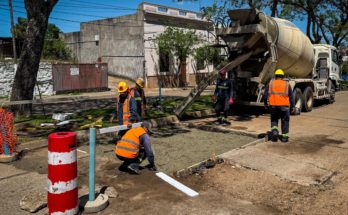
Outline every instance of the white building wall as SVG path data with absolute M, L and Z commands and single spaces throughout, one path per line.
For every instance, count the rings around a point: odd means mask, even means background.
M 15 67 L 13 63 L 11 62 L 1 62 L 0 65 L 0 96 L 3 97 L 10 97 L 11 93 L 15 75 Z M 50 63 L 40 63 L 39 69 L 37 77 L 38 86 L 39 86 L 41 94 L 44 95 L 53 95 L 54 93 L 53 89 L 52 74 L 52 64 Z M 36 85 L 35 87 L 34 96 L 38 96 L 39 95 L 38 90 Z
M 157 76 L 158 74 L 165 75 L 169 75 L 174 73 L 168 72 L 160 72 L 159 63 L 159 58 L 158 49 L 156 46 L 154 39 L 161 33 L 165 31 L 166 26 L 160 25 L 149 24 L 145 22 L 144 25 L 144 32 L 145 54 L 145 73 L 147 77 Z M 198 73 L 205 73 L 210 72 L 214 69 L 212 65 L 207 66 L 204 70 L 198 70 L 197 72 L 196 65 L 196 61 L 191 55 L 187 60 L 187 65 L 186 69 L 187 73 L 187 82 L 189 82 L 190 75 Z M 207 31 L 200 30 L 196 30 L 196 33 L 202 37 L 203 39 L 212 41 L 212 35 L 208 35 Z

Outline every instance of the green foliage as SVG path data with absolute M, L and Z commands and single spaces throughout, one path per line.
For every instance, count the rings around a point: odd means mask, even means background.
M 230 9 L 230 5 L 229 2 L 231 1 L 222 1 L 218 2 L 217 0 L 214 0 L 213 4 L 211 6 L 203 7 L 201 9 L 202 12 L 204 17 L 208 20 L 213 22 L 216 27 L 220 25 L 224 26 L 225 28 L 228 24 L 229 20 L 229 18 L 227 14 L 227 10 Z
M 217 66 L 221 61 L 221 59 L 219 53 L 219 49 L 211 47 L 208 45 L 204 45 L 204 46 L 197 48 L 194 54 L 195 59 L 197 62 L 200 61 L 206 62 L 206 64 L 212 64 L 215 66 Z
M 194 30 L 189 29 L 189 30 L 172 27 L 167 27 L 166 30 L 156 37 L 155 42 L 157 45 L 159 50 L 165 54 L 169 54 L 174 56 L 181 61 L 184 60 L 192 54 L 193 54 L 194 50 L 194 46 L 198 44 L 200 42 L 200 38 L 199 37 Z
M 69 61 L 74 60 L 72 54 L 71 50 L 67 48 L 64 42 L 59 36 L 61 32 L 59 28 L 56 25 L 52 24 L 48 24 L 45 39 L 44 47 L 42 53 L 42 57 L 43 59 L 52 60 L 58 60 Z M 27 19 L 23 18 L 18 18 L 18 22 L 15 27 L 15 32 L 16 38 L 24 39 L 26 35 L 27 21 Z

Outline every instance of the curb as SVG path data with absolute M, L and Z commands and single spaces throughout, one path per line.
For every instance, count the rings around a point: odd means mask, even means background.
M 247 136 L 255 138 L 259 138 L 259 136 L 263 133 L 259 133 L 244 131 L 242 131 L 231 128 L 226 128 L 213 126 L 207 125 L 196 125 L 193 123 L 180 123 L 190 128 L 194 128 L 203 130 L 208 131 L 216 132 L 229 133 L 234 133 L 234 134 Z

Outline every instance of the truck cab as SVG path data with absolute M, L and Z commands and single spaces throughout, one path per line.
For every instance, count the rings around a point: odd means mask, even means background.
M 324 44 L 314 44 L 315 65 L 313 69 L 313 79 L 328 79 L 331 81 L 332 87 L 337 91 L 340 87 L 339 82 L 341 79 L 342 74 L 341 73 L 339 63 L 339 55 L 337 51 L 336 47 L 330 45 Z

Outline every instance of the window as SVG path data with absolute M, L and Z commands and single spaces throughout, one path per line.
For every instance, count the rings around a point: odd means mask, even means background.
M 158 11 L 160 12 L 167 13 L 168 9 L 169 8 L 162 7 L 158 7 Z
M 186 16 L 186 12 L 184 11 L 179 11 L 179 15 L 184 16 Z
M 332 50 L 332 61 L 336 63 L 337 65 L 338 63 L 338 56 L 336 50 Z
M 196 17 L 199 19 L 203 19 L 203 18 L 202 14 L 196 14 Z
M 160 50 L 159 53 L 159 64 L 160 72 L 169 72 L 170 57 L 168 53 L 164 53 L 164 52 Z

